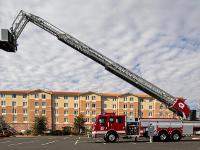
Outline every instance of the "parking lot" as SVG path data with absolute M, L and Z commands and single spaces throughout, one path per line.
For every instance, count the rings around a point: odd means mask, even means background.
M 134 140 L 121 140 L 116 143 L 106 143 L 101 139 L 93 139 L 85 137 L 73 136 L 40 136 L 36 137 L 13 137 L 0 139 L 0 149 L 3 150 L 21 150 L 34 149 L 63 150 L 69 149 L 70 150 L 99 150 L 106 149 L 110 150 L 133 149 L 147 149 L 158 150 L 156 149 L 163 150 L 190 150 L 188 149 L 195 150 L 200 150 L 200 140 L 197 138 L 187 138 L 182 141 L 178 142 L 169 142 L 165 143 L 159 142 L 150 143 L 149 144 L 148 139 L 142 140 L 137 141 L 139 142 L 134 142 Z

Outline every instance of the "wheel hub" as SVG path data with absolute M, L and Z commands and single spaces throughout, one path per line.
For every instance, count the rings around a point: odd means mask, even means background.
M 162 139 L 160 140 L 165 140 L 167 138 L 165 134 L 161 134 L 160 138 Z
M 179 135 L 177 134 L 173 134 L 173 138 L 174 140 L 178 140 L 179 139 Z
M 109 134 L 109 139 L 110 141 L 114 141 L 115 139 L 115 137 L 112 133 L 110 136 Z

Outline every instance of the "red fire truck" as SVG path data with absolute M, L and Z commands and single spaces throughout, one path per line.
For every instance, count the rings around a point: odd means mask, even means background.
M 117 76 L 128 83 L 132 85 L 163 103 L 173 112 L 180 116 L 185 120 L 187 120 L 191 114 L 190 108 L 186 104 L 184 99 L 175 97 L 153 84 L 134 73 L 128 69 L 115 62 L 77 39 L 58 28 L 40 17 L 30 13 L 21 10 L 15 19 L 10 30 L 6 29 L 1 29 L 0 49 L 9 52 L 16 52 L 18 44 L 17 41 L 23 30 L 28 22 L 31 22 L 54 36 L 59 40 L 64 43 L 101 65 L 108 71 L 113 74 Z M 153 135 L 154 137 L 158 137 L 161 141 L 165 141 L 169 139 L 176 141 L 180 140 L 183 136 L 187 135 L 195 134 L 199 133 L 199 123 L 191 121 L 186 122 L 173 119 L 141 119 L 138 121 L 133 121 L 133 119 L 127 118 L 123 115 L 105 114 L 103 115 L 99 115 L 95 124 L 94 124 L 92 133 L 94 137 L 102 136 L 106 141 L 110 142 L 114 142 L 118 138 L 122 136 L 130 137 L 135 136 L 135 137 L 146 136 L 148 132 L 150 126 L 154 128 Z
M 120 137 L 124 138 L 128 138 L 149 137 L 149 133 L 148 132 L 151 126 L 152 128 L 153 126 L 153 132 L 152 136 L 157 140 L 163 141 L 168 141 L 170 140 L 175 141 L 179 141 L 182 137 L 194 135 L 200 135 L 200 121 L 184 121 L 178 120 L 175 118 L 142 118 L 137 121 L 136 121 L 132 118 L 128 118 L 124 115 L 116 115 L 113 113 L 105 113 L 105 114 L 97 116 L 96 122 L 93 126 L 92 131 L 92 137 L 95 138 L 103 138 L 107 142 L 115 142 Z

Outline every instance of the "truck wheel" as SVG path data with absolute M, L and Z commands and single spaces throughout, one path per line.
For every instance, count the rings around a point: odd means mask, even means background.
M 172 141 L 180 141 L 181 137 L 181 134 L 178 132 L 173 132 L 171 137 Z
M 158 136 L 158 137 L 161 142 L 165 142 L 168 141 L 168 136 L 167 132 L 163 131 L 161 131 Z
M 104 137 L 104 141 L 107 142 L 108 142 L 108 139 L 106 135 Z
M 111 132 L 107 134 L 106 139 L 107 142 L 111 142 L 112 143 L 116 141 L 117 139 L 117 134 L 113 132 Z

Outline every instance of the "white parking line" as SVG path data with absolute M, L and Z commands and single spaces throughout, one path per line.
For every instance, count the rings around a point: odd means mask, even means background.
M 33 141 L 29 141 L 31 142 L 18 143 L 13 143 L 8 145 L 8 146 L 12 146 L 16 145 L 27 144 L 35 142 Z
M 80 140 L 76 140 L 75 145 L 77 145 L 79 141 Z
M 54 143 L 57 141 L 52 141 L 50 142 L 49 142 L 41 144 L 42 146 Z
M 1 143 L 7 143 L 12 141 L 3 141 L 5 142 L 0 142 Z
M 200 138 L 192 138 L 192 140 L 200 140 Z

